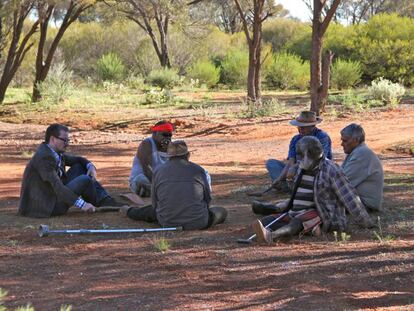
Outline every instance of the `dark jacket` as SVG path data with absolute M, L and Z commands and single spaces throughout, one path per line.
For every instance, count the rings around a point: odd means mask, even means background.
M 173 158 L 158 168 L 154 173 L 152 183 L 152 204 L 155 209 L 158 221 L 163 227 L 178 226 L 183 226 L 185 230 L 203 229 L 208 226 L 209 214 L 208 208 L 211 200 L 210 187 L 207 179 L 206 172 L 201 166 L 183 159 Z
M 86 167 L 89 162 L 86 158 L 63 154 L 61 164 L 64 175 L 60 178 L 57 172 L 57 162 L 52 152 L 46 143 L 42 143 L 38 148 L 36 152 L 25 168 L 22 183 L 19 208 L 19 214 L 30 217 L 50 217 L 57 201 L 66 203 L 70 206 L 74 204 L 78 197 L 75 193 L 64 185 L 65 177 L 66 179 L 65 168 L 66 165 L 71 166 L 78 163 Z

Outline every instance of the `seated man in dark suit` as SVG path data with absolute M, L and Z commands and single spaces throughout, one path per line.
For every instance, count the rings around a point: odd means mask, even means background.
M 62 215 L 66 213 L 72 205 L 86 212 L 94 212 L 97 206 L 121 206 L 114 199 L 110 197 L 103 187 L 96 180 L 96 169 L 94 165 L 85 158 L 64 153 L 69 143 L 69 129 L 65 126 L 58 124 L 52 124 L 47 129 L 45 135 L 45 140 L 38 148 L 36 152 L 25 168 L 22 183 L 19 210 L 19 214 L 30 217 L 48 217 Z M 66 173 L 65 166 L 71 167 Z
M 211 192 L 208 173 L 200 166 L 189 161 L 190 154 L 184 141 L 176 141 L 169 144 L 167 150 L 167 156 L 171 159 L 155 170 L 152 179 L 152 205 L 139 208 L 122 208 L 129 218 L 151 222 L 157 222 L 164 227 L 170 227 L 181 226 L 185 230 L 205 229 L 217 224 L 224 222 L 227 215 L 226 209 L 219 207 L 209 207 L 211 199 Z

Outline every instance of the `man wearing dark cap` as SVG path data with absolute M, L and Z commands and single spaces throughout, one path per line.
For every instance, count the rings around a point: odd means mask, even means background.
M 125 209 L 128 217 L 137 220 L 141 220 L 151 222 L 158 222 L 161 226 L 166 227 L 182 226 L 184 230 L 189 230 L 204 229 L 223 222 L 227 215 L 227 211 L 221 207 L 209 207 L 211 199 L 211 192 L 208 173 L 201 166 L 189 161 L 190 153 L 184 141 L 176 141 L 169 143 L 167 151 L 167 156 L 169 160 L 155 171 L 152 176 L 152 206 Z
M 142 197 L 149 197 L 151 194 L 151 182 L 154 171 L 168 160 L 166 155 L 167 147 L 171 140 L 174 128 L 171 123 L 164 121 L 160 121 L 151 128 L 152 136 L 143 140 L 138 147 L 136 155 L 134 156 L 133 163 L 129 179 L 130 188 L 132 192 Z
M 311 111 L 302 111 L 296 118 L 289 122 L 292 125 L 297 127 L 299 133 L 292 138 L 289 145 L 289 150 L 287 160 L 287 162 L 273 159 L 266 160 L 266 167 L 269 173 L 272 183 L 275 187 L 279 186 L 288 191 L 289 187 L 287 185 L 286 181 L 292 182 L 293 178 L 296 173 L 297 167 L 297 158 L 296 145 L 300 139 L 306 136 L 312 136 L 318 139 L 322 145 L 325 158 L 332 159 L 331 139 L 327 133 L 315 126 L 323 121 L 321 118 Z

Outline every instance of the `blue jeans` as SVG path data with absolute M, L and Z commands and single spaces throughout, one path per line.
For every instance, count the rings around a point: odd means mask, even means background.
M 82 197 L 85 201 L 94 205 L 98 206 L 100 201 L 109 196 L 105 189 L 96 181 L 87 175 L 86 176 L 87 170 L 83 166 L 79 164 L 75 164 L 68 170 L 66 174 L 66 178 L 64 181 L 65 186 L 72 190 L 76 194 Z M 71 206 L 63 202 L 58 201 L 56 204 L 51 216 L 64 215 Z
M 271 159 L 270 159 L 266 161 L 266 168 L 272 181 L 273 181 L 278 178 L 281 174 L 286 165 L 286 164 L 279 160 Z

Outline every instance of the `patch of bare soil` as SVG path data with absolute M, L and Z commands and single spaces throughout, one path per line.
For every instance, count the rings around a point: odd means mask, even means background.
M 194 151 L 191 159 L 209 170 L 213 180 L 214 204 L 226 207 L 229 211 L 228 220 L 223 224 L 205 231 L 153 234 L 78 235 L 39 238 L 35 233 L 39 224 L 46 224 L 53 228 L 134 228 L 151 227 L 150 224 L 129 220 L 116 213 L 85 214 L 73 210 L 66 216 L 49 219 L 32 219 L 16 216 L 22 174 L 25 165 L 38 144 L 42 141 L 45 126 L 30 124 L 17 125 L 0 123 L 0 287 L 9 292 L 4 304 L 11 309 L 30 302 L 39 310 L 58 310 L 61 304 L 71 304 L 74 310 L 272 310 L 276 309 L 285 310 L 412 310 L 414 306 L 413 272 L 414 268 L 414 205 L 414 160 L 412 156 L 383 150 L 401 141 L 414 140 L 414 108 L 410 104 L 399 111 L 379 112 L 335 120 L 328 119 L 320 126 L 332 136 L 335 157 L 339 162 L 343 157 L 338 131 L 351 122 L 361 123 L 366 130 L 367 142 L 381 157 L 386 172 L 385 213 L 372 215 L 381 219 L 383 244 L 373 238 L 373 232 L 352 227 L 350 241 L 335 240 L 332 234 L 317 238 L 308 236 L 280 241 L 271 246 L 245 246 L 235 243 L 238 238 L 248 237 L 251 233 L 249 226 L 255 218 L 250 209 L 251 198 L 246 196 L 246 190 L 259 190 L 269 182 L 264 167 L 264 161 L 269 158 L 282 158 L 286 156 L 289 140 L 296 130 L 287 124 L 286 119 L 236 120 L 184 117 L 176 118 L 177 138 L 185 139 Z M 98 168 L 98 178 L 115 196 L 127 191 L 127 180 L 131 163 L 139 141 L 147 135 L 149 120 L 139 131 L 116 127 L 98 131 L 75 130 L 72 134 L 73 142 L 71 152 L 84 155 L 94 162 Z M 161 253 L 155 247 L 156 239 L 165 238 L 171 243 L 168 251 Z M 269 193 L 262 199 L 275 200 L 281 197 L 278 193 Z

